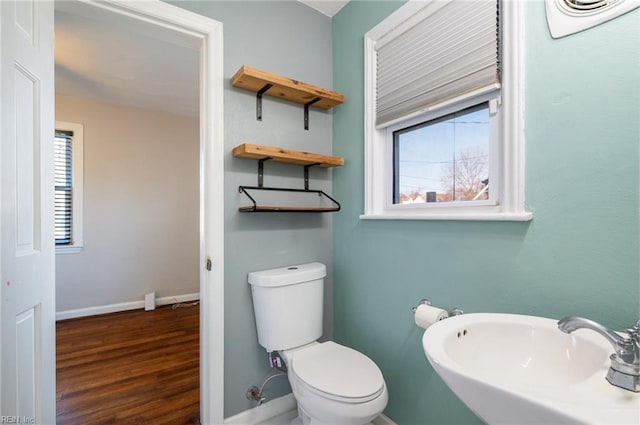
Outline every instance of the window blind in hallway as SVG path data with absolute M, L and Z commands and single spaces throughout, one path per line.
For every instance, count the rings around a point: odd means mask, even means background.
M 72 143 L 73 133 L 69 132 L 56 131 L 54 140 L 55 144 L 54 151 L 55 156 L 54 165 L 55 195 L 55 245 L 68 245 L 72 243 L 72 205 L 73 201 L 72 172 Z

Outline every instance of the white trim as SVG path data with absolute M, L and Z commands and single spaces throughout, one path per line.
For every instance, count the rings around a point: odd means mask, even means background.
M 268 401 L 263 404 L 239 413 L 224 420 L 224 425 L 253 425 L 262 424 L 276 418 L 280 419 L 284 416 L 290 417 L 292 412 L 294 412 L 292 419 L 297 416 L 297 404 L 292 392 L 284 396 Z M 287 423 L 291 420 L 281 422 L 279 423 Z
M 509 36 L 502 38 L 504 52 L 508 53 L 503 55 L 503 66 L 511 72 L 504 74 L 502 79 L 505 89 L 503 93 L 503 102 L 510 106 L 503 108 L 504 117 L 503 124 L 503 137 L 506 142 L 510 140 L 514 143 L 502 143 L 503 149 L 503 184 L 501 198 L 505 211 L 516 213 L 525 213 L 524 185 L 525 177 L 525 65 L 525 56 L 524 52 L 525 38 L 524 4 L 519 1 L 503 1 L 503 32 Z
M 396 423 L 391 419 L 382 413 L 381 415 L 374 419 L 372 422 L 373 425 L 396 425 Z
M 83 251 L 84 247 L 83 245 L 79 246 L 73 245 L 64 245 L 62 246 L 56 246 L 55 249 L 55 254 L 57 255 L 61 254 L 65 255 L 68 254 L 75 254 L 79 253 Z
M 6 43 L 2 38 L 2 30 L 0 27 L 0 153 L 2 150 L 2 136 L 4 132 L 3 124 L 4 120 L 2 101 L 4 99 L 9 88 L 3 87 L 2 66 L 3 57 L 2 46 Z M 2 166 L 2 162 L 0 159 L 0 212 L 2 205 L 2 200 L 4 196 L 3 191 L 3 177 L 4 172 Z M 53 300 L 49 299 L 47 304 L 53 304 L 55 307 L 55 259 L 54 262 L 54 269 L 51 274 L 46 276 L 47 279 L 54 282 L 54 295 Z M 5 245 L 0 242 L 0 276 L 4 276 L 2 264 L 3 262 L 2 245 Z M 0 412 L 4 411 L 2 400 L 5 398 L 2 392 L 2 385 L 0 384 Z M 3 337 L 1 323 L 0 325 L 0 353 L 4 352 L 2 341 Z M 4 240 L 2 233 L 2 225 L 1 220 L 3 220 L 4 214 L 0 213 L 0 241 Z M 4 22 L 3 17 L 3 8 L 0 3 L 0 22 Z M 0 303 L 0 318 L 4 316 L 2 305 L 4 303 Z M 0 365 L 0 383 L 3 381 L 2 372 L 2 368 Z M 50 406 L 49 410 L 55 414 L 55 406 Z M 55 356 L 55 347 L 53 349 L 53 356 Z M 47 316 L 47 317 L 50 322 L 50 316 Z M 10 90 L 15 90 L 12 86 Z M 51 375 L 51 371 L 47 372 Z
M 56 312 L 56 320 L 61 320 L 105 314 L 145 308 L 145 300 L 140 301 L 135 301 L 98 306 Z M 156 298 L 155 303 L 158 306 L 196 301 L 200 299 L 200 293 L 192 293 L 188 294 Z
M 55 254 L 63 254 L 78 253 L 82 251 L 84 246 L 83 231 L 83 216 L 84 194 L 83 188 L 84 170 L 84 127 L 82 124 L 55 120 L 55 130 L 65 131 L 69 131 L 73 133 L 72 140 L 72 236 L 72 244 L 68 245 L 55 246 Z
M 518 1 L 502 1 L 503 31 L 503 64 L 505 71 L 502 83 L 502 108 L 500 174 L 499 205 L 491 207 L 476 204 L 476 206 L 451 206 L 445 211 L 441 208 L 411 208 L 401 211 L 394 208 L 387 208 L 387 202 L 390 197 L 390 188 L 389 183 L 392 173 L 388 159 L 388 146 L 385 129 L 376 129 L 376 101 L 375 97 L 376 77 L 376 43 L 387 33 L 402 25 L 402 20 L 409 19 L 425 7 L 425 2 L 420 0 L 410 0 L 364 36 L 365 67 L 364 74 L 365 91 L 364 133 L 365 137 L 364 158 L 364 213 L 359 218 L 364 219 L 411 219 L 505 221 L 527 221 L 532 219 L 532 213 L 525 211 L 524 194 L 524 145 L 525 141 L 524 120 L 524 30 L 523 3 Z
M 239 413 L 224 420 L 224 425 L 279 425 L 292 422 L 290 421 L 297 417 L 297 403 L 292 393 L 269 401 L 263 404 Z M 384 414 L 381 414 L 370 423 L 374 425 L 396 425 L 396 423 Z
M 518 213 L 502 213 L 498 212 L 484 213 L 464 213 L 453 213 L 431 214 L 427 217 L 423 214 L 400 214 L 360 215 L 359 219 L 372 220 L 437 220 L 444 221 L 448 220 L 469 221 L 528 221 L 532 220 L 532 213 L 528 212 Z
M 200 371 L 201 392 L 200 397 L 201 415 L 200 420 L 202 424 L 222 424 L 224 416 L 224 225 L 224 108 L 223 29 L 222 24 L 217 24 L 207 35 L 201 51 L 200 109 L 201 141 L 201 171 L 201 221 L 200 226 L 203 237 L 201 237 L 201 271 L 200 294 L 204 301 L 201 308 Z M 211 259 L 213 266 L 212 271 L 207 271 L 205 267 L 207 257 Z
M 200 245 L 200 295 L 202 299 L 200 321 L 200 421 L 204 424 L 222 424 L 224 416 L 224 181 L 224 118 L 223 25 L 219 22 L 158 0 L 135 2 L 128 0 L 78 0 L 83 3 L 135 19 L 172 32 L 184 43 L 200 49 Z M 206 258 L 211 258 L 214 266 L 210 272 L 205 269 Z
M 409 0 L 404 5 L 397 9 L 364 36 L 376 41 L 374 43 L 383 42 L 385 36 L 391 35 L 395 35 L 403 29 L 406 30 L 407 26 L 405 25 L 414 25 L 422 18 L 422 14 L 418 13 L 432 2 L 421 0 Z M 434 2 L 435 6 L 438 6 L 438 2 Z

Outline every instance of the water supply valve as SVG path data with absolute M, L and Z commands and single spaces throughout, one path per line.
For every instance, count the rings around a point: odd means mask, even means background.
M 276 351 L 269 353 L 269 359 L 270 367 L 273 368 L 280 370 L 283 370 L 283 361 L 282 359 Z

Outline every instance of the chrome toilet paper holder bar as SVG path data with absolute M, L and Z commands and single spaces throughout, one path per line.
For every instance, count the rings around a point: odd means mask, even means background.
M 432 306 L 432 302 L 428 299 L 421 299 L 416 306 L 412 307 L 412 312 L 415 313 L 420 305 L 425 305 Z
M 431 301 L 428 299 L 424 298 L 420 300 L 416 306 L 412 307 L 411 311 L 415 314 L 415 313 L 417 309 L 420 305 L 426 305 L 431 306 L 433 305 Z M 463 310 L 457 307 L 455 307 L 448 311 L 449 316 L 455 316 L 463 314 L 464 312 Z

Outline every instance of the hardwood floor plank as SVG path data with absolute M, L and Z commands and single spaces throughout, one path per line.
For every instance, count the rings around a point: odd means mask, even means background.
M 143 425 L 170 424 L 175 425 L 198 424 L 199 419 L 199 305 L 173 309 L 169 306 L 150 311 L 138 310 L 60 321 L 57 325 L 57 425 L 104 425 L 108 424 Z

